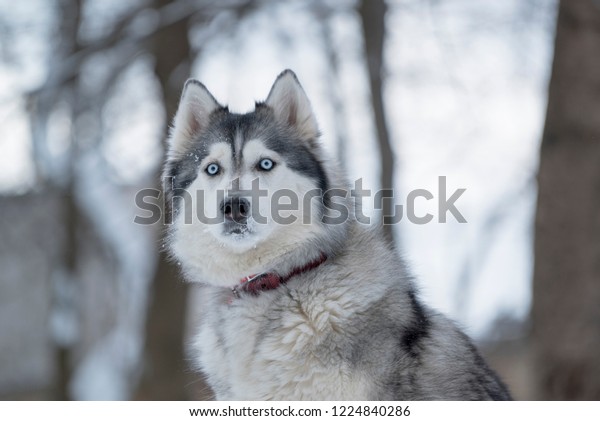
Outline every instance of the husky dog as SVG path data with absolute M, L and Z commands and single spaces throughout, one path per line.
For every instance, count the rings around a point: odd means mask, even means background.
M 278 76 L 265 102 L 257 103 L 254 111 L 240 115 L 219 104 L 202 84 L 192 79 L 186 83 L 170 135 L 164 174 L 166 203 L 172 203 L 172 223 L 167 234 L 170 253 L 180 264 L 187 280 L 202 283 L 201 321 L 193 343 L 194 361 L 207 378 L 218 399 L 241 400 L 507 400 L 510 393 L 481 357 L 471 342 L 450 320 L 421 304 L 408 271 L 380 230 L 360 224 L 355 217 L 348 184 L 333 164 L 325 159 L 318 140 L 319 130 L 309 102 L 293 71 L 287 70 Z M 271 212 L 278 203 L 283 211 L 283 221 Z

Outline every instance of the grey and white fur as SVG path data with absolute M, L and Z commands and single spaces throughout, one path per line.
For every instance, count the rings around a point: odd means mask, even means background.
M 349 185 L 334 163 L 326 159 L 318 140 L 320 134 L 309 102 L 294 73 L 287 69 L 277 78 L 265 102 L 257 103 L 254 111 L 239 115 L 220 105 L 200 82 L 188 80 L 172 127 L 164 173 L 165 196 L 172 205 L 172 220 L 167 236 L 170 254 L 180 263 L 187 281 L 202 283 L 201 318 L 192 346 L 195 366 L 204 373 L 218 400 L 509 400 L 511 394 L 479 354 L 468 337 L 447 318 L 424 305 L 419 299 L 410 273 L 378 228 L 366 226 L 356 221 L 349 196 L 331 198 L 322 192 L 338 189 L 349 192 Z M 301 198 L 310 191 L 320 191 L 318 198 L 287 212 L 298 217 L 296 223 L 278 224 L 270 216 L 265 224 L 256 222 L 255 211 L 269 217 L 270 199 L 280 189 L 290 189 Z M 315 260 L 327 255 L 325 262 L 295 275 L 277 287 L 255 294 L 243 290 L 235 296 L 232 291 L 247 275 L 269 273 L 283 277 Z M 254 179 L 269 193 L 254 204 L 240 199 L 240 190 L 251 189 Z M 347 205 L 349 212 L 344 223 L 327 223 L 327 216 L 339 216 L 332 203 Z M 198 210 L 223 221 L 210 224 L 195 216 Z M 311 224 L 301 220 L 310 211 Z M 198 200 L 197 191 L 203 192 L 204 198 Z

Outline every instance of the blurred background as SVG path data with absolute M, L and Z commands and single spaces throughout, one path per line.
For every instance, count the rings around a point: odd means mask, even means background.
M 324 0 L 175 0 L 0 0 L 0 399 L 145 399 L 160 400 L 211 399 L 210 389 L 190 369 L 185 344 L 194 323 L 193 286 L 184 284 L 175 267 L 164 259 L 160 225 L 134 225 L 136 191 L 158 185 L 167 126 L 173 116 L 184 81 L 191 76 L 203 81 L 219 101 L 240 112 L 251 110 L 255 100 L 263 100 L 279 71 L 293 68 L 312 101 L 328 152 L 340 161 L 352 180 L 362 178 L 365 188 L 394 188 L 396 204 L 404 204 L 407 192 L 422 187 L 437 195 L 439 176 L 447 176 L 447 190 L 467 189 L 455 204 L 467 221 L 415 225 L 405 220 L 387 230 L 416 275 L 424 299 L 459 322 L 476 341 L 518 399 L 600 399 L 600 0 Z M 416 214 L 437 213 L 437 201 L 420 201 Z

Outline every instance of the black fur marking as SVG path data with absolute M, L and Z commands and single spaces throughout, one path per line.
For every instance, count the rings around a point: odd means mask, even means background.
M 164 181 L 167 183 L 172 183 L 171 187 L 174 189 L 185 189 L 196 179 L 198 172 L 198 164 L 206 157 L 207 152 L 203 153 L 199 151 L 197 152 L 190 152 L 178 161 L 175 162 L 170 168 L 167 177 L 172 178 Z
M 472 370 L 473 381 L 478 385 L 482 395 L 481 399 L 502 400 L 512 400 L 512 397 L 506 386 L 496 373 L 491 369 L 468 337 L 462 332 L 458 332 L 473 357 L 473 362 L 476 369 Z
M 428 336 L 431 324 L 427 316 L 423 307 L 417 299 L 414 291 L 410 290 L 408 294 L 414 317 L 412 322 L 404 332 L 401 338 L 401 346 L 412 358 L 416 358 L 418 354 L 418 348 L 422 340 Z

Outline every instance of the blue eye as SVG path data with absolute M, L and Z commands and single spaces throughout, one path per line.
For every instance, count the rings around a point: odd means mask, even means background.
M 271 159 L 265 158 L 260 161 L 259 166 L 260 169 L 266 171 L 270 171 L 275 165 L 275 164 Z
M 206 173 L 209 175 L 213 176 L 217 174 L 220 170 L 219 164 L 213 163 L 206 168 Z

